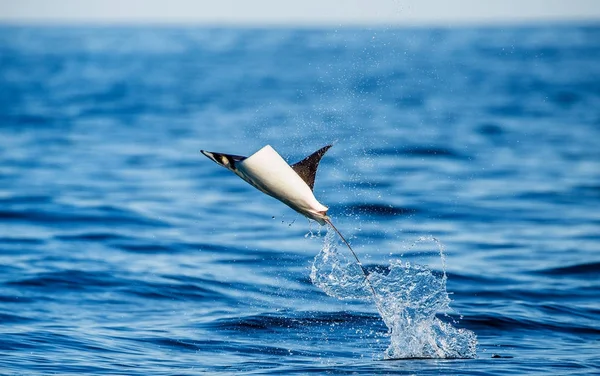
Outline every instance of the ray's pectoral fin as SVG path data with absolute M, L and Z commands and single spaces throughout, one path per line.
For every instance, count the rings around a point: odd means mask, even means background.
M 310 188 L 312 191 L 314 188 L 314 183 L 319 162 L 323 156 L 333 145 L 327 145 L 312 154 L 301 161 L 296 163 L 291 166 L 294 171 L 299 175 Z

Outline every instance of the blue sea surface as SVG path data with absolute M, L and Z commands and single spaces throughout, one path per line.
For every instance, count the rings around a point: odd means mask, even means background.
M 64 27 L 0 26 L 0 375 L 380 374 L 579 375 L 600 373 L 600 26 L 575 24 L 474 28 L 269 29 L 177 27 Z M 263 194 L 200 154 L 199 149 L 247 156 L 269 143 L 292 164 L 328 143 L 335 144 L 321 161 L 314 192 L 376 280 L 378 288 L 398 298 L 415 287 L 402 285 L 403 271 L 426 276 L 425 286 L 449 303 L 432 319 L 476 336 L 476 357 L 471 359 L 386 359 L 389 342 L 407 339 L 391 336 L 372 301 L 315 282 L 335 280 L 322 269 L 332 247 L 349 256 L 342 243 L 283 204 Z M 411 328 L 416 341 L 431 328 Z

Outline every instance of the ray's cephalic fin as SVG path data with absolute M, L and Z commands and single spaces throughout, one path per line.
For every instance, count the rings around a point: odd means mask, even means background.
M 244 161 L 248 157 L 242 156 L 222 153 L 210 152 L 204 150 L 200 150 L 202 154 L 206 156 L 210 159 L 216 163 L 230 170 L 235 172 L 237 169 L 237 163 Z
M 317 169 L 320 161 L 323 156 L 332 146 L 332 144 L 325 146 L 299 162 L 291 165 L 292 169 L 299 175 L 310 188 L 312 190 L 314 189 L 314 185 Z

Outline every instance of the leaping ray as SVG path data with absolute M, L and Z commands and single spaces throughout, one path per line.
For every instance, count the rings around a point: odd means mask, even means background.
M 327 215 L 328 208 L 317 201 L 313 192 L 315 178 L 319 162 L 323 156 L 332 145 L 325 146 L 296 164 L 290 166 L 271 146 L 267 145 L 249 157 L 211 152 L 200 150 L 203 154 L 218 164 L 228 169 L 250 184 L 264 193 L 275 198 L 306 217 L 316 221 L 321 225 L 329 224 L 348 247 L 360 267 L 377 303 L 377 295 L 365 269 L 349 243 L 335 226 Z

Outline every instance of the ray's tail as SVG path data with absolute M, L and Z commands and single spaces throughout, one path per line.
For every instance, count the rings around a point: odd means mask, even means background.
M 332 227 L 349 249 L 353 255 L 361 269 L 364 275 L 365 280 L 367 283 L 373 295 L 374 301 L 379 311 L 380 310 L 379 305 L 378 295 L 375 290 L 369 278 L 369 275 L 359 259 L 354 251 L 348 242 L 337 228 L 336 228 L 328 217 L 324 219 L 327 224 Z

